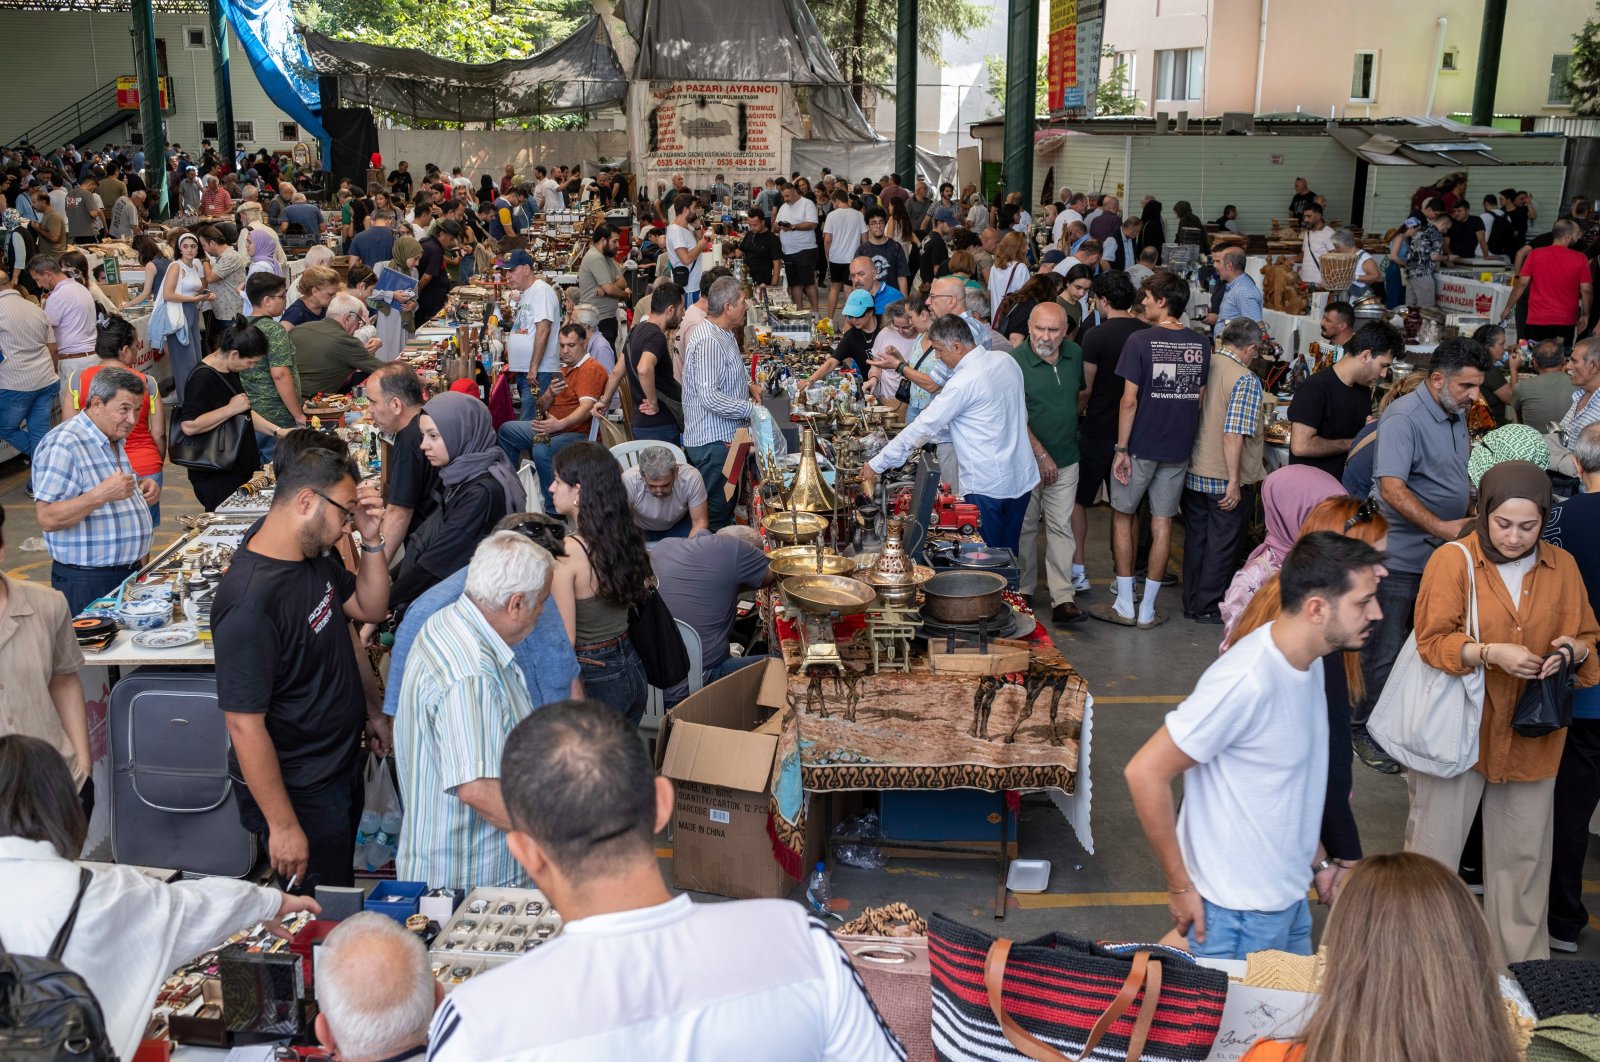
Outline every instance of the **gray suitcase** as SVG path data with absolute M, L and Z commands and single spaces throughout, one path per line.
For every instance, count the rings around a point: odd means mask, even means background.
M 189 873 L 240 878 L 250 873 L 256 861 L 256 840 L 239 822 L 237 800 L 225 765 L 229 744 L 224 714 L 217 705 L 215 675 L 208 671 L 183 671 L 148 668 L 131 671 L 112 689 L 108 720 L 113 761 L 112 852 L 117 863 L 180 869 Z

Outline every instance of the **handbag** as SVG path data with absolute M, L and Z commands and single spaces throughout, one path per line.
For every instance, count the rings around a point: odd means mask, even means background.
M 183 432 L 180 418 L 175 415 L 169 428 L 168 459 L 175 464 L 195 470 L 222 472 L 232 470 L 238 462 L 245 431 L 252 430 L 249 414 L 240 413 L 230 417 L 209 431 L 198 435 L 189 435 Z
M 1519 699 L 1513 715 L 1512 728 L 1519 735 L 1531 738 L 1541 737 L 1570 725 L 1572 717 L 1572 700 L 1575 683 L 1575 667 L 1572 652 L 1567 645 L 1562 645 L 1551 656 L 1559 656 L 1561 661 L 1557 670 L 1548 676 L 1528 683 Z
M 629 637 L 643 665 L 648 684 L 659 689 L 669 689 L 687 679 L 690 665 L 687 651 L 672 614 L 652 581 L 645 599 L 630 610 Z
M 936 1057 L 931 1035 L 931 979 L 927 936 L 900 937 L 868 934 L 840 934 L 834 937 L 848 957 L 874 1007 L 906 1052 L 906 1062 L 932 1062 Z
M 1129 1062 L 1203 1062 L 1209 1055 L 1220 1027 L 1229 980 L 1224 972 L 1199 966 L 1189 954 L 1160 945 L 1092 943 L 1054 932 L 1021 944 L 1001 939 L 935 914 L 929 920 L 929 957 L 932 976 L 932 1033 L 937 1058 L 944 1062 L 988 1062 L 1030 1059 L 1040 1062 L 1079 1062 L 1086 1059 L 1125 1059 Z
M 1369 735 L 1394 759 L 1409 769 L 1440 778 L 1453 778 L 1472 768 L 1479 758 L 1479 733 L 1484 697 L 1484 678 L 1479 668 L 1461 676 L 1448 674 L 1425 663 L 1419 656 L 1414 630 L 1401 650 L 1368 722 Z M 1468 633 L 1478 642 L 1478 617 L 1475 578 L 1471 554 L 1462 543 L 1453 542 L 1466 558 L 1469 600 Z

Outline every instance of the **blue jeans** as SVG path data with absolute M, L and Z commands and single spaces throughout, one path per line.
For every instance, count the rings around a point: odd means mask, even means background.
M 685 297 L 685 308 L 692 306 L 701 298 L 701 292 L 697 290 L 690 292 L 686 292 Z
M 264 465 L 270 464 L 274 453 L 277 439 L 274 435 L 259 432 L 255 432 L 255 436 L 260 462 Z
M 156 504 L 148 506 L 151 516 L 152 528 L 160 527 L 160 505 L 159 500 Z M 164 472 L 159 472 L 154 474 L 137 476 L 139 480 L 153 480 L 159 487 L 163 485 Z
M 1206 938 L 1203 943 L 1196 941 L 1192 927 L 1189 936 L 1190 951 L 1197 957 L 1204 957 L 1243 960 L 1250 953 L 1263 950 L 1278 950 L 1300 955 L 1311 955 L 1311 917 L 1307 900 L 1303 898 L 1284 910 L 1275 912 L 1234 911 L 1203 900 Z
M 730 447 L 727 442 L 715 442 L 701 446 L 685 447 L 686 458 L 702 475 L 708 498 L 709 527 L 714 531 L 730 523 L 732 518 L 733 503 L 724 496 L 724 484 L 723 467 Z
M 522 417 L 532 420 L 533 401 L 528 373 L 516 373 L 514 377 L 514 383 L 519 399 L 519 409 Z M 547 390 L 551 383 L 559 374 L 555 372 L 538 372 L 533 374 L 533 379 L 542 393 Z
M 633 440 L 640 441 L 644 440 L 671 443 L 678 446 L 680 442 L 680 433 L 676 426 L 669 424 L 661 426 L 641 426 L 635 425 L 632 430 Z
M 686 513 L 684 517 L 671 527 L 664 530 L 641 529 L 646 543 L 656 542 L 669 538 L 688 538 L 692 525 L 692 517 Z
M 90 567 L 67 564 L 53 560 L 51 568 L 51 587 L 66 596 L 71 614 L 75 616 L 92 602 L 112 591 L 129 576 L 137 571 L 137 566 Z
M 0 438 L 14 447 L 28 458 L 51 428 L 51 410 L 60 386 L 56 382 L 35 391 L 0 390 Z M 27 431 L 19 430 L 25 423 Z
M 529 451 L 538 473 L 546 513 L 555 514 L 550 488 L 553 477 L 553 464 L 555 455 L 567 447 L 588 439 L 587 433 L 581 431 L 565 432 L 551 437 L 550 442 L 534 444 L 533 439 L 535 434 L 530 421 L 509 421 L 498 430 L 498 442 L 514 468 L 518 467 L 521 452 Z
M 713 682 L 726 677 L 746 667 L 765 662 L 769 658 L 764 654 L 751 654 L 739 656 L 730 656 L 703 675 L 703 684 L 708 685 Z
M 630 641 L 624 638 L 620 643 L 597 649 L 582 645 L 575 646 L 585 697 L 614 709 L 631 724 L 637 726 L 644 714 L 647 696 L 647 684 L 643 665 Z
M 1019 551 L 1022 526 L 1032 494 L 1012 499 L 1002 499 L 973 493 L 965 494 L 965 499 L 979 508 L 980 522 L 979 531 L 985 543 L 994 548 L 1006 548 L 1015 553 Z

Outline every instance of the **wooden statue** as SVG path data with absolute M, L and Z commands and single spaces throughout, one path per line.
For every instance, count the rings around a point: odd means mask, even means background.
M 1298 274 L 1294 270 L 1292 260 L 1287 256 L 1269 257 L 1262 271 L 1264 308 L 1296 316 L 1305 315 L 1309 306 L 1309 299 L 1302 289 Z

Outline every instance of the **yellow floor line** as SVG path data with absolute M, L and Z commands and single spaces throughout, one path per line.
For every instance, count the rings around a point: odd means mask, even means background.
M 1141 906 L 1166 906 L 1168 895 L 1164 892 L 1109 892 L 1104 893 L 1054 894 L 1014 894 L 1012 898 L 1020 909 L 1040 909 L 1096 907 Z
M 1188 695 L 1129 696 L 1109 696 L 1095 695 L 1094 700 L 1096 705 L 1113 704 L 1175 704 L 1182 703 Z

